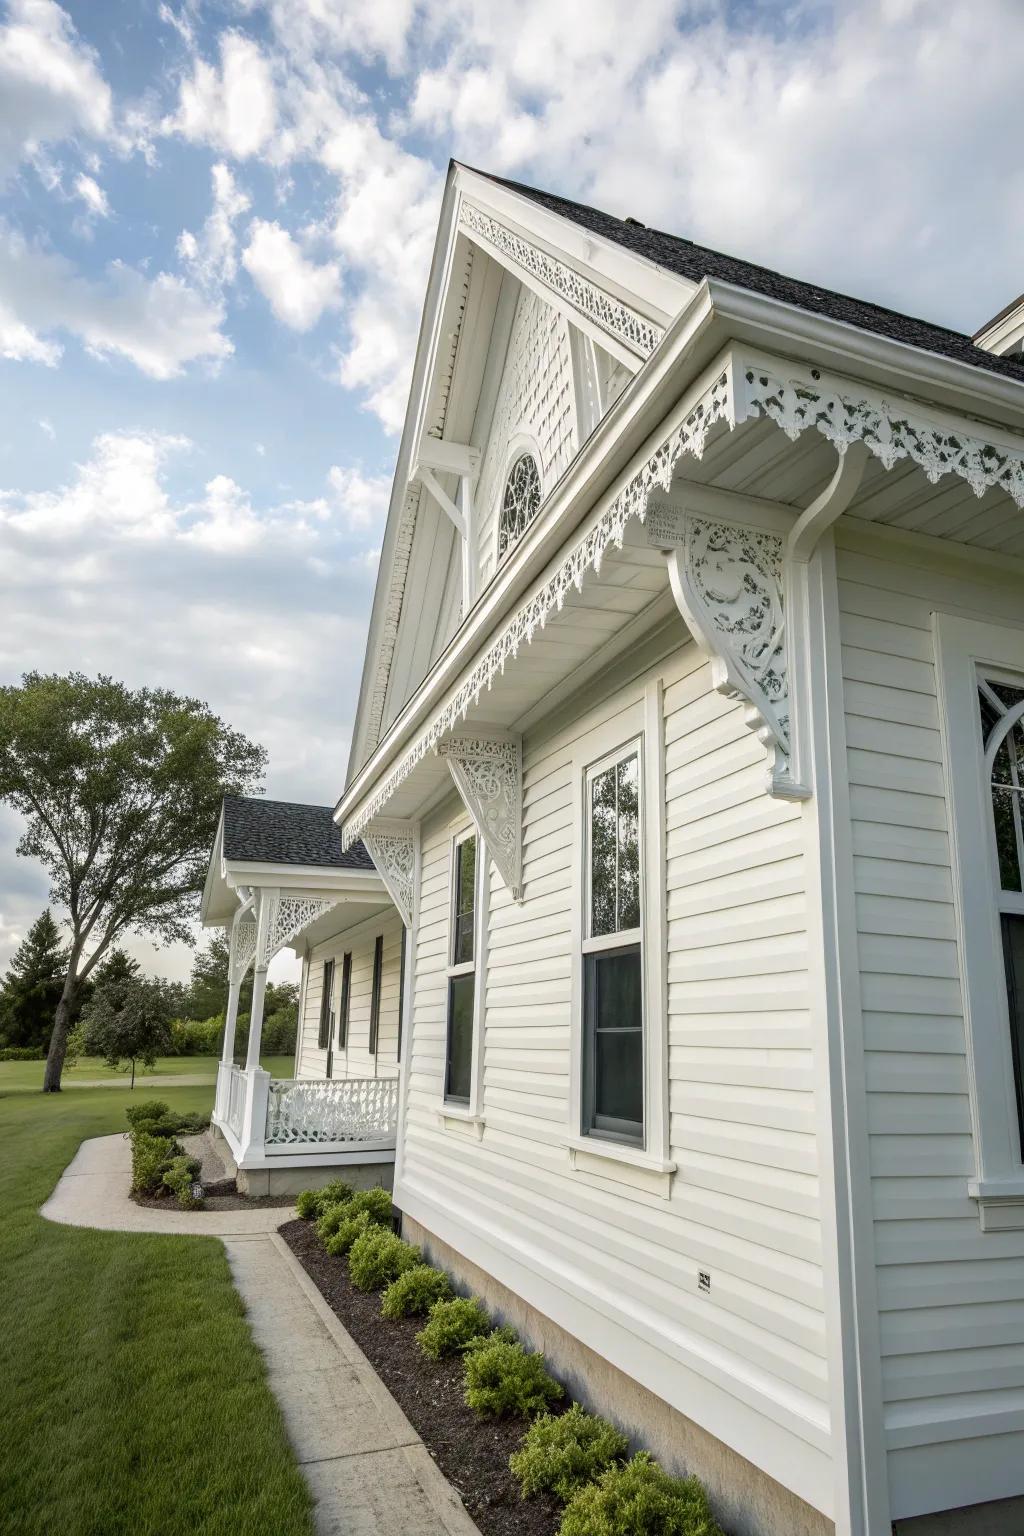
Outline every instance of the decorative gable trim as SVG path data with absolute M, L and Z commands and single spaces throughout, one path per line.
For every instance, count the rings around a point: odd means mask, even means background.
M 397 819 L 377 818 L 365 828 L 363 842 L 373 861 L 374 865 L 406 927 L 412 927 L 415 896 L 416 867 L 418 847 L 418 824 Z
M 235 924 L 232 932 L 231 943 L 230 980 L 240 984 L 256 955 L 258 926 L 256 920 L 242 920 Z
M 547 287 L 603 331 L 615 338 L 644 359 L 648 358 L 664 335 L 664 330 L 621 301 L 614 298 L 571 267 L 544 252 L 468 201 L 462 200 L 459 225 L 474 239 L 490 246 Z
M 522 765 L 521 742 L 519 738 L 496 733 L 480 736 L 459 733 L 438 746 L 438 755 L 446 759 L 458 791 L 506 887 L 517 902 L 522 902 Z
M 264 893 L 263 899 L 272 902 L 268 916 L 267 933 L 262 962 L 264 966 L 303 929 L 331 910 L 338 903 L 332 898 L 295 897 L 280 895 L 275 898 L 268 893 Z

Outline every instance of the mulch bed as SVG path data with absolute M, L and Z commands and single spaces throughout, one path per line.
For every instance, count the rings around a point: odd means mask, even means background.
M 445 1476 L 455 1487 L 483 1536 L 556 1536 L 562 1509 L 554 1499 L 544 1496 L 523 1500 L 508 1468 L 509 1455 L 519 1448 L 526 1428 L 522 1420 L 481 1420 L 463 1401 L 463 1366 L 461 1357 L 434 1362 L 423 1354 L 415 1339 L 424 1319 L 382 1320 L 379 1295 L 359 1293 L 349 1282 L 346 1260 L 326 1255 L 312 1224 L 297 1219 L 280 1227 L 280 1234 L 406 1414 Z
M 207 1192 L 202 1210 L 208 1212 L 222 1212 L 266 1207 L 293 1208 L 295 1203 L 294 1195 L 276 1195 L 257 1197 L 245 1197 L 234 1193 L 212 1194 Z M 140 1206 L 162 1209 L 180 1209 L 172 1192 L 167 1195 L 145 1195 L 133 1193 L 131 1197 Z

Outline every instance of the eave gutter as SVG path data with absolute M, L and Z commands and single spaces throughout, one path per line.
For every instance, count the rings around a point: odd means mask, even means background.
M 887 383 L 903 394 L 978 417 L 1011 434 L 1024 430 L 1024 383 L 785 303 L 718 280 L 706 279 L 670 326 L 662 342 L 591 435 L 552 492 L 509 566 L 485 589 L 445 651 L 406 704 L 370 758 L 353 777 L 335 806 L 334 820 L 341 825 L 397 759 L 457 681 L 487 636 L 528 592 L 594 503 L 626 468 L 696 375 L 731 341 L 755 343 L 774 352 L 828 362 L 837 371 Z

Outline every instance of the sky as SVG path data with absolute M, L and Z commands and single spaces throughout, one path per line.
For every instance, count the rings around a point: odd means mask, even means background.
M 269 794 L 332 804 L 342 785 L 386 504 L 446 167 L 452 156 L 830 286 L 971 332 L 1024 288 L 1023 7 L 1019 0 L 691 0 L 106 0 L 0 0 L 0 683 L 33 669 L 102 673 L 195 694 L 269 750 Z M 18 822 L 0 807 L 0 968 L 48 897 L 40 869 L 14 855 Z M 165 975 L 187 971 L 188 951 L 140 951 Z

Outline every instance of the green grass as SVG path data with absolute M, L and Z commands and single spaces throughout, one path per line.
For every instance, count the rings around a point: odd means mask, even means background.
M 159 1057 L 153 1068 L 139 1067 L 137 1075 L 141 1077 L 187 1075 L 213 1082 L 216 1078 L 217 1060 L 214 1056 Z M 41 1061 L 0 1062 L 0 1093 L 13 1088 L 41 1088 L 45 1063 Z M 125 1079 L 126 1086 L 129 1075 L 122 1069 L 111 1069 L 98 1057 L 81 1057 L 73 1068 L 66 1068 L 61 1080 L 69 1086 L 92 1079 Z M 290 1056 L 262 1056 L 261 1065 L 274 1076 L 288 1078 L 293 1075 L 294 1057 Z
M 123 1129 L 127 1091 L 70 1089 L 52 1097 L 21 1090 L 0 1095 L 0 1371 L 3 1429 L 0 1439 L 0 1530 L 21 1536 L 312 1536 L 309 1494 L 288 1446 L 281 1417 L 248 1330 L 222 1245 L 216 1239 L 93 1232 L 50 1224 L 37 1211 L 83 1139 Z M 206 1110 L 210 1103 L 210 1088 L 170 1088 L 161 1094 L 177 1110 Z

